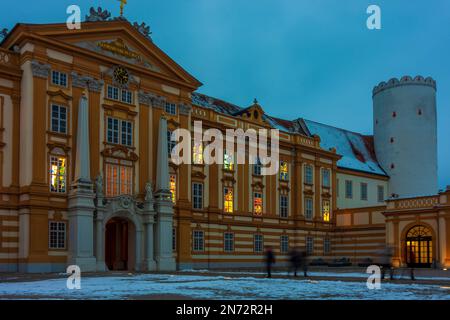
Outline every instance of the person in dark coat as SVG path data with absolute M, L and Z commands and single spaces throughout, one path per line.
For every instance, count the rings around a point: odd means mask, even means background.
M 272 266 L 275 262 L 275 255 L 271 247 L 269 245 L 266 249 L 265 255 L 267 275 L 268 278 L 271 278 L 271 270 Z
M 288 276 L 290 272 L 290 270 L 293 270 L 294 272 L 294 277 L 298 276 L 297 275 L 297 271 L 300 266 L 301 257 L 300 256 L 300 252 L 295 248 L 293 248 L 289 253 L 290 265 L 290 269 L 288 272 Z

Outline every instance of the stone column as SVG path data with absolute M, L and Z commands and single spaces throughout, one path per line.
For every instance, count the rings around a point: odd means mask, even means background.
M 93 228 L 94 204 L 94 198 L 93 185 L 90 178 L 89 136 L 89 130 L 88 125 L 89 121 L 88 112 L 88 103 L 87 98 L 84 94 L 80 99 L 78 111 L 78 120 L 75 168 L 75 178 L 70 190 L 68 207 L 69 215 L 69 233 L 70 237 L 69 242 L 68 265 L 78 265 L 82 272 L 92 271 L 96 271 L 96 259 L 93 254 L 93 236 L 94 232 Z
M 154 259 L 154 226 L 155 220 L 154 201 L 152 187 L 151 183 L 147 182 L 145 186 L 145 200 L 144 204 L 143 221 L 145 230 L 145 257 L 144 264 L 145 264 L 143 268 L 147 271 L 156 271 L 156 263 Z
M 171 200 L 171 193 L 169 187 L 169 176 L 167 136 L 167 119 L 163 116 L 161 116 L 159 124 L 158 144 L 157 165 L 156 190 L 156 202 L 155 207 L 157 214 L 155 241 L 156 245 L 155 259 L 156 261 L 158 271 L 172 271 L 176 270 L 176 264 L 173 256 L 172 245 L 173 211 L 173 204 Z

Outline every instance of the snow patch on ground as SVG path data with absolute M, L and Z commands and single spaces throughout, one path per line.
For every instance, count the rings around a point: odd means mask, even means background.
M 366 285 L 366 281 L 354 282 L 320 280 L 269 279 L 265 278 L 210 276 L 153 274 L 143 274 L 139 275 L 95 277 L 81 277 L 81 290 L 70 290 L 66 288 L 66 278 L 53 279 L 27 282 L 16 282 L 0 283 L 0 298 L 5 299 L 99 299 L 139 299 L 139 296 L 161 296 L 174 295 L 197 299 L 234 299 L 238 300 L 247 299 L 362 299 L 366 300 L 403 299 L 418 299 L 423 300 L 450 299 L 450 291 L 438 285 L 402 284 L 383 283 L 380 290 L 369 290 Z

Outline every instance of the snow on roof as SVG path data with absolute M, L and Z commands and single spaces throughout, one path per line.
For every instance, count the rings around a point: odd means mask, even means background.
M 315 134 L 319 136 L 321 140 L 320 146 L 325 149 L 336 148 L 336 153 L 343 157 L 338 161 L 337 165 L 342 168 L 386 176 L 386 174 L 378 163 L 374 150 L 373 140 L 373 136 L 367 136 L 357 133 L 334 127 L 316 122 L 304 119 L 304 121 L 311 134 Z
M 243 108 L 231 103 L 212 97 L 196 92 L 194 92 L 191 99 L 193 104 L 213 110 L 217 112 L 235 117 L 240 115 L 244 111 L 249 108 Z M 281 119 L 264 114 L 263 119 L 268 123 L 275 129 L 286 132 L 293 133 L 297 133 L 308 136 L 310 135 L 300 127 L 295 125 L 293 121 Z

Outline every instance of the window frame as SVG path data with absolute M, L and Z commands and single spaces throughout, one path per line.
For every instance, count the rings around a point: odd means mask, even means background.
M 67 248 L 67 221 L 66 221 L 49 220 L 48 225 L 48 249 L 51 250 L 66 250 Z M 52 246 L 52 232 L 55 232 L 56 242 L 56 246 Z M 60 236 L 61 232 L 63 235 L 63 246 L 60 246 L 60 242 L 61 240 Z M 56 224 L 56 230 L 52 230 L 52 224 Z M 64 230 L 60 230 L 59 228 L 60 224 L 64 226 Z
M 306 236 L 305 245 L 305 247 L 307 255 L 313 255 L 314 253 L 314 238 L 311 236 Z
M 264 250 L 264 239 L 263 235 L 258 233 L 259 234 L 254 234 L 253 238 L 254 252 L 255 253 L 262 253 Z
M 202 182 L 201 182 L 193 182 L 192 185 L 192 205 L 193 209 L 200 210 L 204 209 L 203 208 L 204 185 Z M 197 193 L 196 190 L 196 188 L 197 189 Z M 197 205 L 200 204 L 199 206 Z
M 288 218 L 289 216 L 289 195 L 285 194 L 280 194 L 279 197 L 279 214 L 281 218 Z M 284 201 L 283 201 L 283 197 L 286 200 Z M 282 203 L 285 202 L 285 205 Z
M 287 235 L 281 235 L 280 238 L 280 253 L 288 253 L 289 251 L 289 236 Z
M 232 187 L 226 186 L 224 187 L 223 188 L 223 209 L 224 213 L 228 213 L 230 214 L 234 212 L 234 188 Z M 231 200 L 227 200 L 225 196 L 229 193 L 224 190 L 232 191 L 231 192 Z M 227 210 L 227 208 L 231 208 L 231 211 Z M 229 202 L 228 204 L 226 203 Z M 231 207 L 230 205 L 231 203 Z
M 322 168 L 322 187 L 327 188 L 331 188 L 331 170 L 327 168 Z M 327 178 L 327 179 L 324 178 L 328 177 Z M 326 176 L 325 174 L 326 172 Z
M 263 196 L 262 191 L 253 191 L 253 214 L 259 216 L 261 216 L 263 213 Z M 260 199 L 260 212 L 257 212 L 257 206 L 256 202 L 257 198 Z M 259 197 L 257 196 L 258 194 L 259 196 Z
M 364 182 L 361 182 L 360 185 L 360 200 L 363 201 L 368 201 L 368 184 Z M 363 192 L 365 189 L 365 193 Z
M 314 180 L 313 165 L 309 164 L 305 164 L 304 167 L 304 184 L 308 185 L 312 185 L 314 184 Z
M 314 216 L 314 201 L 312 197 L 304 197 L 304 215 L 306 220 L 313 220 Z M 312 216 L 308 217 L 308 211 L 309 209 L 307 204 L 310 203 L 311 203 L 311 207 L 310 209 L 311 215 Z
M 119 145 L 131 148 L 134 146 L 134 122 L 132 121 L 109 116 L 106 116 L 106 141 L 108 144 Z M 128 140 L 132 140 L 130 144 L 128 144 Z M 125 133 L 124 130 L 124 123 L 125 125 Z M 110 121 L 112 126 L 110 128 Z M 117 129 L 115 127 L 117 123 Z M 123 142 L 125 137 L 125 143 Z
M 67 135 L 68 133 L 68 123 L 69 125 L 68 116 L 68 112 L 69 108 L 65 105 L 60 104 L 51 102 L 53 103 L 50 103 L 50 131 L 54 133 Z M 61 119 L 61 110 L 64 109 L 65 111 L 65 119 Z M 57 109 L 57 116 L 55 119 L 54 114 L 54 107 L 58 108 Z M 63 121 L 65 130 L 61 132 L 61 124 Z M 57 123 L 57 128 L 54 128 L 54 119 Z
M 134 92 L 125 88 L 120 88 L 116 86 L 107 83 L 106 88 L 106 97 L 107 99 L 119 102 L 130 105 L 134 105 Z
M 51 80 L 50 80 L 52 85 L 57 86 L 64 88 L 67 88 L 68 86 L 68 74 L 64 72 L 56 70 L 52 70 L 51 75 Z M 57 76 L 57 82 L 53 81 L 55 80 L 55 73 Z M 62 84 L 62 79 L 64 75 L 64 84 Z
M 177 104 L 175 103 L 170 102 L 166 102 L 165 105 L 164 109 L 167 114 L 173 115 L 177 115 Z
M 224 232 L 224 252 L 233 252 L 235 251 L 234 234 L 233 232 Z M 227 243 L 232 245 L 230 249 L 228 245 L 227 247 Z M 227 235 L 232 237 L 229 239 L 227 239 Z
M 348 199 L 353 199 L 353 181 L 351 180 L 345 180 L 345 198 Z M 350 189 L 347 188 L 350 187 Z M 349 192 L 350 190 L 350 194 Z
M 196 229 L 198 230 L 193 230 L 192 236 L 193 241 L 192 250 L 194 252 L 204 252 L 205 250 L 205 242 L 204 231 L 202 230 L 200 230 Z M 198 236 L 201 235 L 200 237 Z
M 282 181 L 289 181 L 289 165 L 287 161 L 280 161 L 280 168 L 279 179 Z
M 109 198 L 116 197 L 122 195 L 132 195 L 134 191 L 134 166 L 118 163 L 114 163 L 106 162 L 104 166 L 105 178 L 105 196 Z M 122 181 L 122 173 L 126 173 L 126 177 L 129 177 L 129 181 Z M 123 193 L 123 188 L 130 191 Z M 116 175 L 116 180 L 114 180 L 114 175 Z M 114 174 L 114 169 L 117 171 Z M 113 175 L 110 177 L 110 173 Z
M 324 255 L 328 255 L 331 254 L 331 241 L 330 237 L 326 237 L 324 238 L 323 247 L 323 251 Z
M 55 194 L 66 194 L 67 192 L 67 178 L 68 176 L 67 171 L 69 166 L 68 165 L 68 157 L 65 155 L 58 155 L 50 153 L 49 156 L 49 189 L 50 193 Z M 59 191 L 61 186 L 60 179 L 61 174 L 60 173 L 60 162 L 59 162 L 62 158 L 64 161 L 64 166 L 63 181 L 64 189 L 63 191 Z M 57 173 L 53 174 L 53 158 L 56 159 Z M 56 190 L 52 190 L 53 186 L 52 182 L 53 178 L 54 175 L 57 182 L 56 186 Z
M 377 188 L 377 201 L 378 203 L 382 203 L 385 202 L 385 187 L 381 185 L 378 185 Z M 381 190 L 382 195 L 381 199 L 380 197 L 380 192 Z

